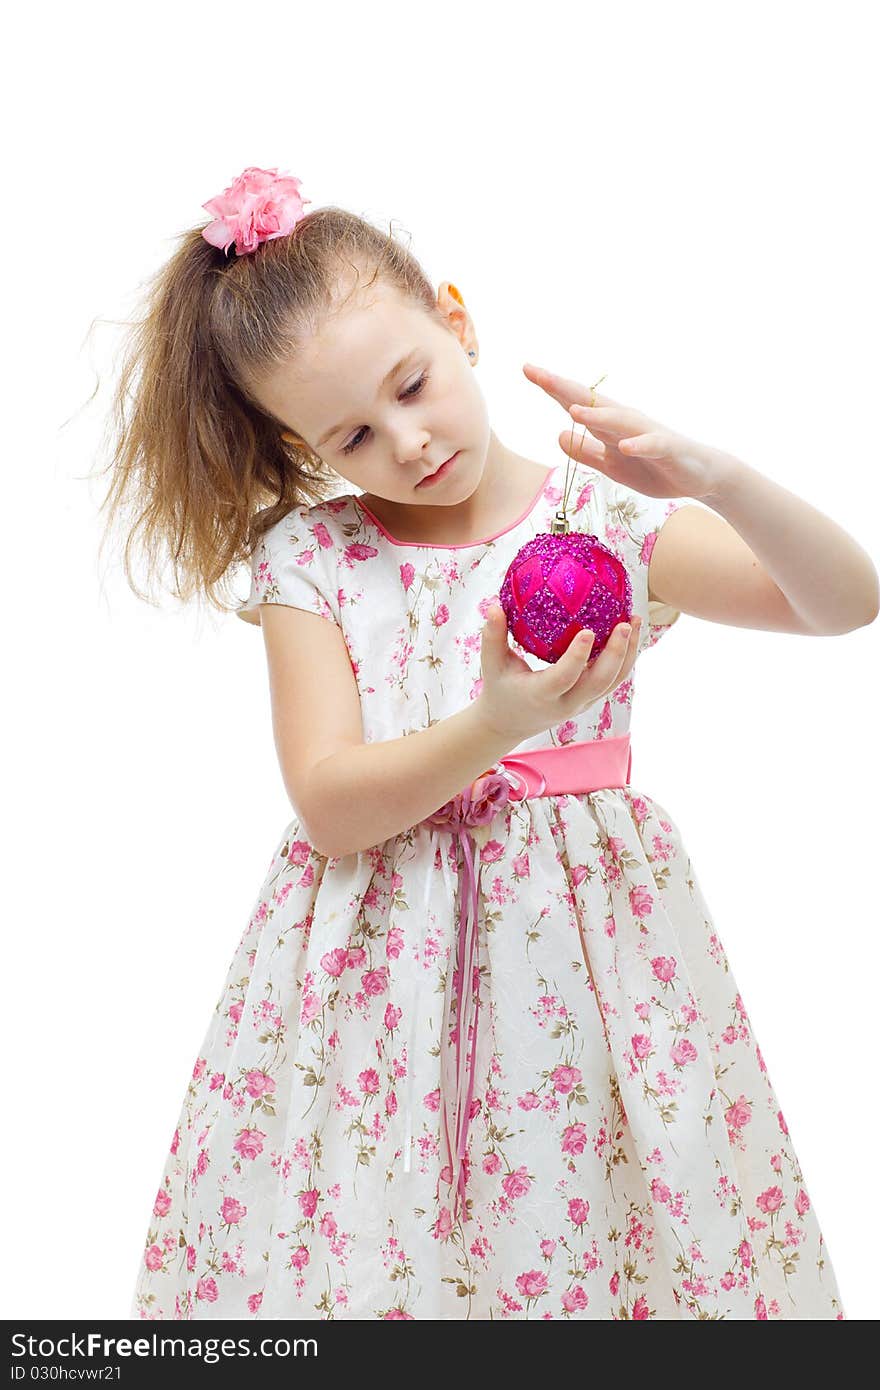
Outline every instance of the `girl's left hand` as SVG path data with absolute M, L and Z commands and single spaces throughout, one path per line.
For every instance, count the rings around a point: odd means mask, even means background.
M 648 496 L 704 499 L 715 491 L 721 471 L 721 458 L 716 450 L 681 435 L 583 384 L 557 376 L 546 370 L 527 363 L 522 367 L 528 379 L 543 389 L 569 411 L 574 424 L 585 425 L 590 434 L 578 433 L 571 426 L 559 435 L 559 445 L 573 459 L 596 467 L 614 481 Z

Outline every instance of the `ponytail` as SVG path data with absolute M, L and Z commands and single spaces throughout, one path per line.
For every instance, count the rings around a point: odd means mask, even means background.
M 300 343 L 334 302 L 334 294 L 344 270 L 366 268 L 417 301 L 430 313 L 436 308 L 432 285 L 410 251 L 357 216 L 332 206 L 306 214 L 289 235 L 262 243 L 253 254 L 236 257 L 208 244 L 198 227 L 184 233 L 175 252 L 148 284 L 141 315 L 130 325 L 112 405 L 111 483 L 104 501 L 108 530 L 124 510 L 129 514 L 122 566 L 131 589 L 141 598 L 152 601 L 135 583 L 132 561 L 135 546 L 146 556 L 148 576 L 161 574 L 168 559 L 172 566 L 171 592 L 181 600 L 203 595 L 214 608 L 227 612 L 237 601 L 226 589 L 230 568 L 248 560 L 261 535 L 297 505 L 319 503 L 338 490 L 339 478 L 303 440 L 284 442 L 280 430 L 295 428 L 270 416 L 252 397 L 249 385 L 280 361 L 293 358 Z

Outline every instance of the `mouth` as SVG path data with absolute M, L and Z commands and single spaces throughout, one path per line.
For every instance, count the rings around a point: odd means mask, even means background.
M 460 451 L 458 451 L 447 460 L 432 474 L 422 479 L 416 486 L 418 488 L 426 487 L 442 480 L 451 470 L 459 456 Z

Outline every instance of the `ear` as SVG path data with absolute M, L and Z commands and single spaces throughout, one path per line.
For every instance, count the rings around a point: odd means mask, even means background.
M 438 288 L 437 308 L 445 317 L 451 330 L 457 336 L 471 363 L 475 363 L 477 355 L 477 341 L 472 321 L 459 291 L 455 285 L 448 281 L 443 281 Z
M 283 442 L 294 445 L 300 442 L 297 436 L 289 431 L 285 430 L 281 432 L 280 436 Z

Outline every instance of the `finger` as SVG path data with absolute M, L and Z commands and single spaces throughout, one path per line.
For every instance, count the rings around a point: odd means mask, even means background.
M 496 599 L 489 604 L 486 613 L 486 623 L 496 635 L 507 635 L 507 620 L 505 612 L 500 602 Z
M 592 673 L 603 679 L 611 679 L 618 672 L 628 655 L 635 627 L 635 619 L 617 623 L 591 668 Z
M 575 403 L 603 405 L 615 404 L 610 398 L 599 394 L 594 387 L 562 376 L 530 363 L 525 363 L 523 370 L 528 379 L 542 388 L 567 410 Z
M 561 432 L 558 438 L 558 443 L 565 453 L 573 459 L 581 461 L 588 460 L 601 466 L 606 454 L 605 445 L 600 441 L 594 439 L 587 433 L 577 433 L 571 429 Z
M 572 640 L 566 650 L 556 663 L 540 674 L 539 678 L 544 686 L 544 692 L 550 699 L 562 697 L 575 686 L 583 674 L 587 663 L 591 655 L 595 634 L 590 630 L 581 630 Z
M 492 604 L 488 610 L 486 620 L 481 632 L 481 669 L 484 677 L 496 675 L 500 672 L 504 661 L 505 653 L 508 649 L 506 619 L 503 609 L 497 604 Z
M 615 436 L 627 435 L 634 436 L 644 424 L 644 417 L 631 410 L 618 406 L 592 407 L 575 404 L 569 408 L 569 413 L 576 422 L 585 426 L 594 433 Z
M 624 677 L 628 664 L 633 661 L 637 652 L 640 619 L 633 615 L 628 623 L 616 625 L 605 646 L 596 658 L 587 667 L 578 683 L 578 692 L 588 684 L 599 684 L 599 693 L 592 697 L 596 699 L 616 688 Z
M 621 438 L 618 442 L 617 447 L 623 453 L 650 459 L 658 459 L 666 457 L 669 451 L 668 439 L 660 433 L 648 433 L 630 437 Z
M 638 652 L 638 646 L 641 629 L 641 619 L 633 613 L 626 624 L 629 628 L 629 637 L 623 638 L 623 626 L 619 624 L 600 656 L 608 652 L 610 657 L 608 678 L 610 683 L 608 689 L 614 689 L 634 662 Z M 590 671 L 596 670 L 594 664 Z

